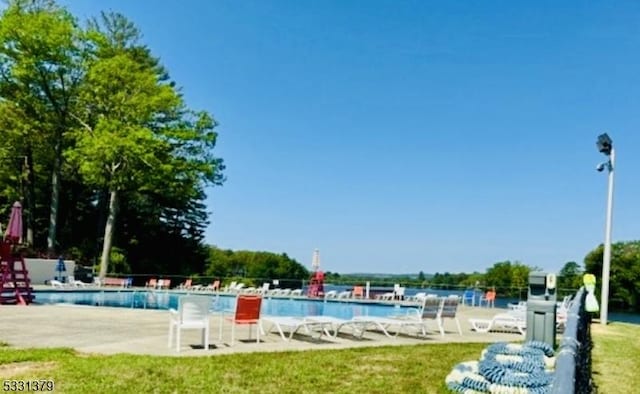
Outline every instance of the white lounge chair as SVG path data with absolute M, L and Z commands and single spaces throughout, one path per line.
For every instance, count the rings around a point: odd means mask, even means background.
M 419 302 L 421 303 L 423 300 L 427 295 L 427 293 L 425 292 L 419 292 L 414 295 L 406 298 L 410 301 Z
M 60 289 L 64 289 L 65 288 L 65 284 L 59 281 L 54 279 L 49 281 L 50 285 L 54 288 Z
M 387 337 L 392 338 L 397 337 L 400 333 L 404 332 L 406 328 L 411 327 L 417 328 L 421 332 L 423 336 L 426 336 L 426 329 L 424 324 L 421 320 L 398 317 L 358 316 L 356 316 L 351 320 L 362 323 L 364 331 L 373 328 L 380 330 Z M 389 333 L 390 329 L 396 327 L 395 334 L 393 336 Z
M 223 291 L 226 292 L 230 292 L 235 291 L 237 284 L 237 282 L 235 281 L 233 281 L 228 284 L 228 285 L 224 287 Z
M 395 295 L 395 293 L 393 292 L 386 292 L 376 297 L 378 300 L 389 301 L 393 300 Z
M 461 299 L 456 295 L 452 295 L 452 296 L 441 298 L 430 296 L 425 297 L 421 306 L 419 309 L 412 308 L 407 311 L 407 317 L 412 319 L 419 320 L 426 324 L 426 320 L 435 320 L 439 331 L 443 337 L 445 335 L 444 326 L 444 319 L 449 318 L 455 321 L 459 334 L 462 335 L 461 327 L 457 315 L 457 309 Z
M 258 294 L 267 295 L 269 292 L 270 283 L 268 282 L 264 283 L 263 283 L 262 287 L 258 289 L 256 291 Z
M 85 283 L 79 280 L 73 280 L 72 284 L 73 284 L 74 287 L 79 288 L 85 288 L 88 286 Z
M 519 312 L 508 312 L 506 313 L 501 313 L 494 315 L 492 319 L 469 319 L 469 323 L 476 332 L 485 333 L 492 331 L 501 332 L 517 332 L 524 336 L 526 332 L 526 314 Z
M 68 285 L 71 287 L 81 288 L 85 288 L 87 287 L 85 283 L 79 280 L 76 280 L 74 276 L 73 275 L 69 275 L 68 278 Z
M 176 351 L 180 352 L 181 344 L 181 331 L 185 329 L 198 329 L 202 331 L 202 344 L 204 349 L 207 350 L 209 345 L 209 335 L 210 329 L 209 316 L 209 312 L 211 301 L 209 297 L 197 296 L 181 296 L 178 301 L 178 310 L 170 309 L 171 318 L 169 325 L 169 332 L 168 347 L 171 347 L 173 342 L 174 330 L 176 335 Z
M 327 299 L 336 298 L 338 293 L 337 292 L 336 290 L 329 290 L 331 291 L 327 291 L 324 295 L 324 298 Z
M 281 337 L 285 341 L 290 341 L 295 333 L 304 328 L 305 332 L 313 336 L 314 332 L 318 333 L 317 340 L 321 339 L 323 332 L 330 336 L 328 328 L 330 328 L 332 323 L 317 321 L 309 321 L 298 317 L 276 316 L 265 316 L 260 319 L 264 322 L 271 324 L 266 331 L 268 333 L 274 328 L 276 328 Z M 289 336 L 285 335 L 285 331 L 289 333 Z
M 349 328 L 351 333 L 354 337 L 361 338 L 366 330 L 367 326 L 375 323 L 364 320 L 350 320 L 338 318 L 331 316 L 318 316 L 307 316 L 303 319 L 309 322 L 320 323 L 324 323 L 328 326 L 325 327 L 325 333 L 329 336 L 337 337 L 340 331 L 344 328 Z M 333 334 L 327 329 L 330 328 Z

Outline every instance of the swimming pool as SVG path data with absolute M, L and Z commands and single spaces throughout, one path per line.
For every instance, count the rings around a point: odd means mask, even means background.
M 36 291 L 35 304 L 53 304 L 62 303 L 67 304 L 150 309 L 162 309 L 177 308 L 179 297 L 185 293 L 176 292 L 142 291 L 130 290 L 118 291 L 84 290 L 82 291 Z M 313 315 L 319 315 L 332 316 L 345 319 L 350 319 L 356 316 L 385 316 L 404 313 L 408 307 L 404 306 L 354 302 L 301 299 L 275 298 L 264 297 L 262 305 L 261 313 L 266 315 L 303 317 Z M 226 295 L 202 294 L 194 293 L 212 299 L 212 311 L 233 310 L 236 299 L 235 295 Z

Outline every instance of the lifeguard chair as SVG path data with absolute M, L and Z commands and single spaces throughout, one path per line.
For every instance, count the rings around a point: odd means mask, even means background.
M 20 202 L 15 202 L 12 208 L 11 215 L 5 236 L 0 241 L 0 304 L 28 305 L 32 302 L 34 297 L 29 276 L 26 267 L 24 259 L 21 254 L 14 249 L 21 241 L 22 229 L 22 208 Z
M 316 249 L 313 256 L 312 265 L 314 272 L 311 277 L 307 293 L 308 297 L 324 297 L 324 273 L 319 269 L 320 265 L 319 251 L 320 250 Z
M 311 277 L 309 286 L 308 291 L 308 297 L 324 297 L 324 273 L 321 271 L 316 271 Z

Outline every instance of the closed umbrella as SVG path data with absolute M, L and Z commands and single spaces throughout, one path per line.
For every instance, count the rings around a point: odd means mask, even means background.
M 20 243 L 22 238 L 22 207 L 20 203 L 16 201 L 12 207 L 10 218 L 7 227 L 5 235 L 5 239 L 10 242 L 15 243 Z
M 320 267 L 320 259 L 319 250 L 317 249 L 315 249 L 313 254 L 312 263 L 312 267 L 314 271 L 318 271 Z

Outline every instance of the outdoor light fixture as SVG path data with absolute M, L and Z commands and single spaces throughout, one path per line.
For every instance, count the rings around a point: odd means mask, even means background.
M 605 133 L 598 136 L 596 144 L 599 151 L 609 157 L 607 161 L 600 163 L 596 168 L 600 173 L 606 169 L 608 170 L 608 192 L 605 231 L 605 238 L 603 255 L 601 299 L 600 318 L 601 324 L 606 325 L 608 317 L 609 282 L 610 276 L 611 243 L 612 221 L 613 196 L 614 180 L 615 152 L 611 138 Z
M 600 135 L 599 134 L 596 144 L 600 152 L 608 156 L 610 155 L 613 148 L 612 141 L 608 134 L 605 133 Z

